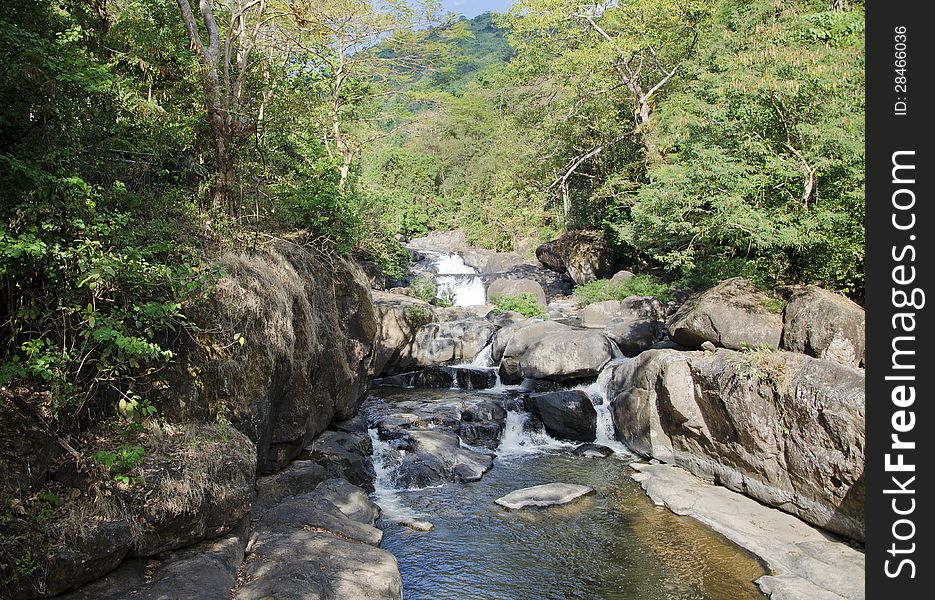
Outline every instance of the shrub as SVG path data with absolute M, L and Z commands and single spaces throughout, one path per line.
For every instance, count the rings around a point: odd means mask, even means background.
M 506 312 L 517 312 L 528 318 L 532 317 L 543 316 L 546 314 L 535 295 L 528 293 L 522 293 L 517 295 L 505 296 L 498 297 L 493 301 L 496 306 L 495 311 L 498 314 Z
M 421 276 L 413 280 L 410 286 L 410 288 L 416 297 L 426 302 L 430 302 L 435 299 L 437 291 L 437 286 L 435 282 L 431 277 Z
M 611 300 L 622 300 L 630 296 L 653 296 L 664 302 L 671 300 L 670 287 L 650 275 L 638 275 L 630 279 L 622 281 L 602 280 L 597 280 L 578 286 L 574 290 L 574 295 L 585 304 Z

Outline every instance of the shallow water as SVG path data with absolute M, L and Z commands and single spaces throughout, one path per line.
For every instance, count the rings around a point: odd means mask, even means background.
M 652 505 L 638 484 L 630 478 L 629 458 L 590 459 L 571 455 L 569 446 L 539 441 L 539 451 L 505 452 L 495 460 L 493 469 L 479 482 L 408 491 L 378 491 L 376 499 L 388 513 L 381 521 L 385 534 L 383 546 L 397 557 L 403 578 L 406 600 L 544 600 L 548 599 L 709 600 L 763 599 L 753 581 L 764 573 L 763 567 L 751 556 L 702 524 Z M 513 490 L 549 482 L 562 482 L 592 485 L 598 493 L 564 507 L 527 511 L 509 511 L 494 504 L 495 499 Z M 394 522 L 400 513 L 435 524 L 431 532 L 417 532 Z

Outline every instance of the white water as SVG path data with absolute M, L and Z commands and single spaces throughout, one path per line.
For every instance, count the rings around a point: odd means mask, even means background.
M 437 294 L 439 298 L 451 297 L 454 305 L 464 307 L 482 305 L 486 305 L 486 293 L 483 280 L 472 267 L 465 265 L 463 258 L 459 254 L 440 254 L 434 261 L 436 274 Z
M 524 412 L 508 411 L 503 434 L 497 452 L 498 458 L 505 459 L 576 447 L 576 443 L 561 441 L 553 438 L 544 431 L 529 431 L 525 427 L 530 415 Z
M 388 444 L 380 439 L 375 429 L 369 429 L 368 432 L 373 448 L 372 460 L 375 472 L 373 500 L 380 508 L 385 519 L 406 525 L 420 521 L 425 517 L 414 512 L 401 501 L 400 492 L 395 486 L 394 481 L 397 467 L 387 468 L 388 456 L 390 448 Z
M 622 358 L 613 361 L 603 368 L 595 382 L 586 386 L 578 386 L 578 388 L 586 392 L 591 400 L 596 412 L 596 444 L 605 446 L 614 450 L 615 454 L 627 457 L 635 457 L 623 442 L 617 441 L 610 407 L 609 388 L 613 371 L 611 367 L 622 362 L 634 360 L 629 358 Z
M 489 368 L 496 367 L 492 358 L 492 344 L 489 344 L 482 349 L 480 353 L 476 356 L 470 364 L 470 366 Z

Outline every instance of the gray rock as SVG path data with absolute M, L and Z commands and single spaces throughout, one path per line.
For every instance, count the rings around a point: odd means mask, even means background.
M 782 342 L 783 348 L 795 352 L 799 352 L 857 367 L 863 363 L 865 350 L 865 311 L 855 303 L 842 296 L 815 286 L 806 286 L 796 290 L 785 309 Z
M 617 283 L 621 283 L 629 280 L 634 278 L 635 274 L 633 272 L 626 270 L 621 270 L 614 274 L 610 279 L 613 282 Z
M 506 297 L 517 296 L 521 294 L 527 294 L 535 297 L 539 305 L 544 308 L 546 305 L 546 295 L 541 285 L 536 281 L 529 279 L 496 279 L 490 285 L 487 290 L 487 296 L 490 301 L 495 303 L 498 299 Z
M 509 509 L 516 510 L 533 507 L 540 508 L 566 504 L 595 493 L 594 487 L 563 483 L 550 483 L 517 490 L 495 500 L 496 504 Z
M 762 347 L 779 348 L 782 331 L 781 315 L 771 312 L 767 307 L 768 298 L 756 289 L 754 285 L 746 279 L 738 277 L 726 280 L 714 287 L 688 299 L 668 320 L 669 334 L 676 343 L 691 348 L 699 348 L 704 341 L 710 341 L 717 346 L 736 350 Z
M 501 279 L 512 280 L 529 280 L 537 282 L 542 288 L 548 301 L 553 300 L 570 295 L 572 291 L 572 282 L 568 275 L 560 273 L 544 268 L 540 265 L 520 264 L 505 271 L 493 274 L 488 273 L 483 276 L 485 285 L 489 286 L 493 281 Z
M 567 390 L 535 394 L 531 394 L 526 398 L 525 403 L 527 410 L 540 420 L 548 433 L 553 437 L 586 442 L 593 442 L 596 438 L 596 411 L 587 394 L 581 390 Z
M 614 454 L 614 450 L 606 446 L 592 443 L 585 443 L 577 447 L 573 452 L 574 455 L 589 458 L 606 458 Z
M 455 388 L 469 390 L 489 389 L 495 387 L 497 380 L 497 373 L 495 368 L 462 366 L 454 367 L 439 367 L 435 366 L 412 372 L 379 379 L 376 383 L 381 386 L 392 386 L 408 388 L 412 387 L 442 389 Z
M 407 243 L 407 247 L 413 250 L 424 250 L 440 252 L 458 252 L 470 249 L 470 244 L 464 231 L 460 229 L 446 231 L 432 231 L 426 237 L 413 238 Z
M 515 253 L 496 253 L 490 255 L 481 272 L 494 274 L 505 272 L 526 263 L 523 257 Z
M 374 345 L 373 363 L 371 369 L 372 374 L 376 376 L 393 374 L 404 370 L 399 364 L 401 356 L 410 346 L 418 330 L 425 325 L 436 320 L 436 309 L 426 302 L 407 296 L 382 292 L 373 292 L 373 300 L 378 329 Z
M 637 453 L 682 466 L 697 475 L 781 509 L 834 533 L 857 540 L 863 540 L 864 466 L 864 373 L 858 369 L 796 353 L 780 352 L 742 353 L 724 350 L 713 353 L 650 350 L 636 358 L 619 361 L 610 366 L 608 389 L 617 437 Z
M 640 319 L 615 319 L 604 329 L 604 333 L 615 343 L 625 357 L 633 357 L 653 347 L 663 335 L 662 323 L 656 319 L 648 318 Z
M 391 553 L 371 545 L 339 537 L 326 532 L 285 526 L 260 530 L 243 569 L 243 582 L 235 591 L 232 597 L 236 600 L 266 600 L 270 598 L 281 600 L 336 600 L 358 598 L 371 600 L 399 600 L 402 596 L 402 583 L 397 562 Z
M 397 364 L 398 370 L 407 370 L 454 363 L 471 362 L 489 342 L 496 331 L 496 327 L 486 319 L 477 316 L 462 320 L 427 324 L 417 330 L 413 339 L 399 357 Z
M 665 308 L 658 299 L 650 296 L 630 296 L 621 301 L 614 300 L 592 303 L 583 308 L 581 315 L 581 324 L 586 327 L 597 328 L 603 328 L 618 320 L 623 321 L 631 321 L 643 319 L 649 319 L 657 321 L 663 320 L 665 315 Z
M 459 437 L 452 433 L 437 431 L 410 431 L 407 438 L 407 453 L 398 470 L 400 483 L 405 487 L 424 487 L 448 481 L 455 482 L 467 482 L 478 481 L 492 466 L 493 459 L 490 455 L 478 453 L 461 447 Z
M 321 465 L 326 475 L 331 478 L 340 478 L 352 484 L 372 491 L 375 474 L 370 456 L 372 449 L 372 442 L 366 433 L 361 435 L 329 430 L 324 432 L 309 445 L 298 459 L 311 461 Z
M 567 273 L 577 286 L 598 279 L 605 278 L 614 273 L 618 260 L 616 253 L 609 247 L 601 231 L 578 230 L 565 232 L 560 238 L 541 245 L 536 249 L 536 256 L 545 267 L 560 273 Z
M 693 517 L 752 553 L 765 562 L 772 574 L 761 577 L 757 582 L 763 592 L 773 599 L 792 600 L 864 600 L 865 561 L 863 553 L 844 543 L 835 541 L 816 528 L 809 526 L 791 515 L 766 506 L 720 486 L 711 486 L 675 466 L 634 464 L 637 473 L 633 476 L 657 505 L 664 505 L 677 514 Z
M 606 363 L 619 352 L 613 342 L 600 331 L 578 329 L 555 322 L 547 321 L 533 323 L 513 329 L 506 335 L 509 341 L 504 345 L 500 365 L 500 379 L 505 383 L 518 383 L 525 378 L 565 381 L 595 377 Z M 495 357 L 502 341 L 498 334 L 492 353 Z

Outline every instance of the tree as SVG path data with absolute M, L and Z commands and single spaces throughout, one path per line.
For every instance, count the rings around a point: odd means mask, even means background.
M 444 62 L 445 46 L 442 40 L 430 40 L 431 26 L 438 25 L 441 14 L 439 0 L 421 0 L 414 2 L 403 0 L 300 0 L 291 4 L 291 22 L 284 32 L 303 54 L 298 60 L 311 62 L 324 82 L 327 100 L 325 116 L 321 133 L 329 154 L 339 159 L 339 191 L 347 191 L 350 172 L 358 151 L 358 142 L 349 131 L 348 114 L 367 102 L 379 98 L 401 93 L 401 88 L 385 87 L 391 81 L 399 82 L 406 75 L 417 74 Z
M 177 0 L 189 39 L 202 67 L 201 77 L 204 91 L 204 103 L 215 146 L 216 174 L 212 203 L 214 207 L 225 207 L 232 215 L 238 211 L 233 188 L 236 181 L 236 163 L 235 146 L 248 127 L 256 121 L 259 108 L 251 104 L 248 86 L 248 74 L 254 66 L 252 62 L 263 27 L 267 24 L 268 0 L 234 0 L 215 7 L 211 0 L 197 0 L 206 38 L 202 37 L 199 23 L 194 14 L 189 0 Z M 223 18 L 223 26 L 218 23 Z
M 609 1 L 586 4 L 576 0 L 519 0 L 510 11 L 507 20 L 511 28 L 510 41 L 517 49 L 516 72 L 522 78 L 540 80 L 540 103 L 547 102 L 547 121 L 552 139 L 579 140 L 571 154 L 562 151 L 563 160 L 554 162 L 554 175 L 548 189 L 558 192 L 562 199 L 567 229 L 572 218 L 572 180 L 581 178 L 581 167 L 620 143 L 636 141 L 645 147 L 645 161 L 652 162 L 659 158 L 651 136 L 646 135 L 656 104 L 683 64 L 695 50 L 700 22 L 710 9 L 711 2 L 703 0 L 676 3 L 666 0 Z

